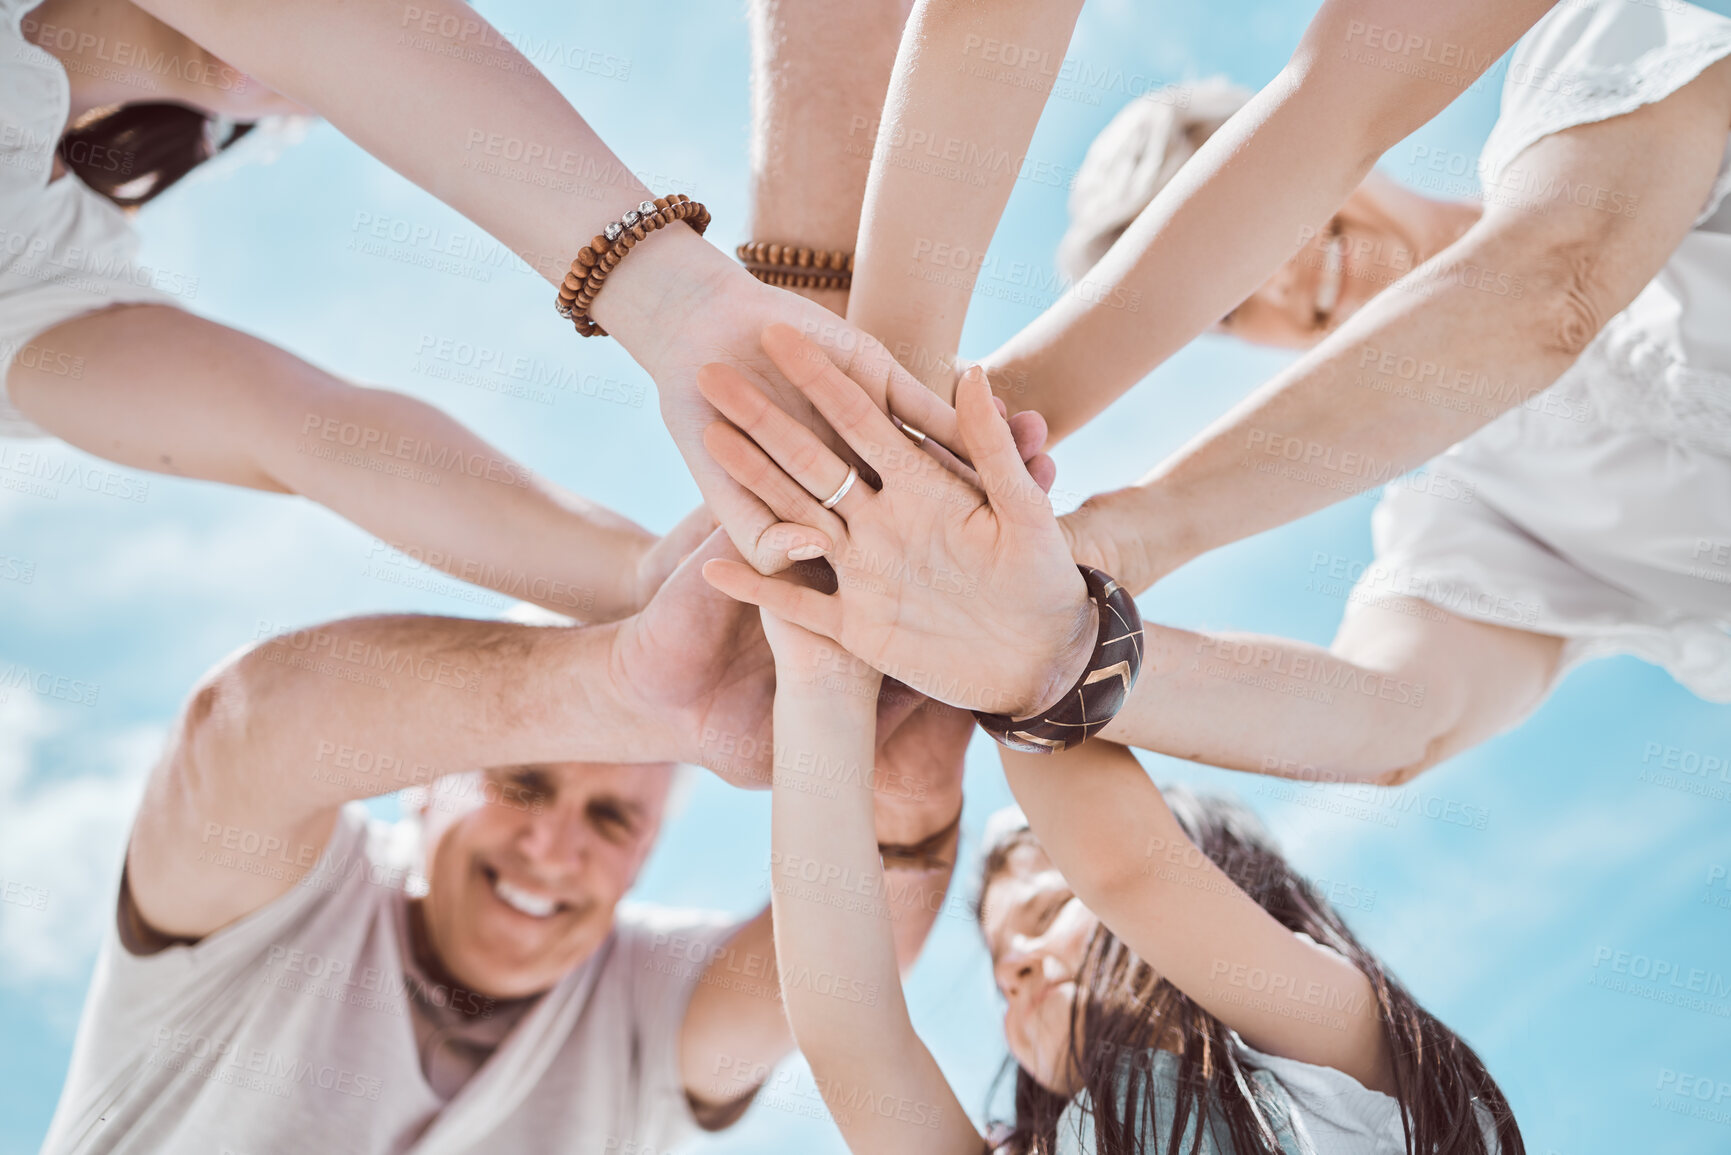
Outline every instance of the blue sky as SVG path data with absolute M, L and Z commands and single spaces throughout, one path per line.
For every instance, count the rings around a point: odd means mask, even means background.
M 1479 1049 L 1512 1099 L 1533 1153 L 1698 1152 L 1731 1148 L 1731 1127 L 1690 1114 L 1683 1078 L 1731 1088 L 1731 781 L 1682 775 L 1719 793 L 1701 797 L 1642 778 L 1666 758 L 1731 761 L 1731 709 L 1697 701 L 1656 669 L 1625 659 L 1579 669 L 1525 726 L 1430 773 L 1398 795 L 1300 789 L 1148 755 L 1157 778 L 1236 791 L 1263 814 L 1300 868 L 1332 884 L 1349 921 L 1424 1002 Z M 165 731 L 194 679 L 269 623 L 296 624 L 388 608 L 482 616 L 504 609 L 504 599 L 382 561 L 377 542 L 308 503 L 151 476 L 142 502 L 62 486 L 51 496 L 0 489 L 0 668 L 45 671 L 95 686 L 93 706 L 13 690 L 0 703 L 0 881 L 47 890 L 44 907 L 0 901 L 0 1153 L 35 1150 L 58 1093 L 131 810 Z M 650 382 L 612 342 L 578 342 L 549 309 L 549 290 L 468 224 L 320 125 L 273 162 L 221 166 L 178 189 L 139 217 L 146 263 L 198 278 L 190 309 L 261 335 L 327 368 L 436 402 L 541 473 L 660 529 L 696 503 L 697 493 L 659 422 Z M 744 238 L 747 53 L 741 4 L 675 0 L 649 22 L 514 0 L 481 7 L 498 26 L 538 50 L 553 81 L 652 186 L 697 192 L 717 219 L 709 236 L 726 249 Z M 1358 499 L 1199 560 L 1143 597 L 1144 614 L 1180 626 L 1254 629 L 1326 643 L 1343 605 L 1318 579 L 1319 558 L 1369 559 L 1369 500 Z M 1177 81 L 1219 75 L 1257 86 L 1283 64 L 1312 10 L 1306 4 L 1091 1 L 1071 52 L 1094 72 Z M 1056 453 L 1067 499 L 1128 482 L 1283 363 L 1284 358 L 1204 337 Z M 769 801 L 702 778 L 637 887 L 645 899 L 747 912 L 765 902 Z M 979 940 L 965 917 L 943 917 L 907 989 L 917 1024 L 969 1107 L 980 1107 L 1003 1054 L 998 1007 Z M 454 381 L 421 353 L 443 337 L 577 367 L 645 390 L 640 407 L 583 395 L 513 398 L 486 372 Z M 792 1060 L 743 1122 L 703 1151 L 843 1151 L 802 1063 Z M 993 248 L 994 262 L 1046 267 L 1064 224 L 1064 189 L 1032 179 L 1018 187 Z M 1131 94 L 1108 81 L 1052 101 L 1031 155 L 1071 172 L 1093 135 Z M 1393 176 L 1415 179 L 1420 148 L 1473 155 L 1495 119 L 1496 85 L 1482 84 L 1383 162 Z M 1033 317 L 1035 303 L 982 292 L 970 316 L 964 353 L 983 353 Z M 989 742 L 970 749 L 964 852 L 971 851 L 985 816 L 1009 799 Z M 1702 970 L 1714 994 L 1693 1008 L 1651 998 L 1663 988 L 1617 971 Z M 359 242 L 380 219 L 439 240 L 371 249 Z M 467 254 L 442 273 L 418 266 L 435 242 Z M 63 446 L 45 447 L 56 465 L 108 468 Z

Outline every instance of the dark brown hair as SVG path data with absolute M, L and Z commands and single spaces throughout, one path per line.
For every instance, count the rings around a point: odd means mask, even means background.
M 94 110 L 77 120 L 62 136 L 56 149 L 64 165 L 86 185 L 122 208 L 135 208 L 153 199 L 197 166 L 240 139 L 254 126 L 250 123 L 229 124 L 188 106 L 169 102 L 144 102 L 117 105 Z
M 1242 1063 L 1225 1026 L 1151 969 L 1102 924 L 1091 941 L 1077 980 L 1082 993 L 1072 1010 L 1070 1058 L 1091 1107 L 1096 1151 L 1103 1155 L 1146 1155 L 1181 1152 L 1187 1129 L 1194 1128 L 1188 1150 L 1198 1152 L 1204 1133 L 1226 1131 L 1236 1155 L 1281 1155 L 1276 1133 L 1286 1105 L 1270 1093 L 1267 1079 Z M 1475 1051 L 1420 1005 L 1354 937 L 1331 905 L 1288 865 L 1253 814 L 1237 802 L 1166 787 L 1164 796 L 1187 835 L 1229 878 L 1288 929 L 1305 934 L 1354 962 L 1371 982 L 1391 1060 L 1394 1096 L 1401 1108 L 1407 1155 L 1524 1155 L 1524 1143 L 1506 1098 Z M 1014 1118 L 994 1148 L 1012 1155 L 1047 1155 L 1056 1150 L 1057 1122 L 1071 1098 L 1049 1091 L 1011 1059 L 1004 1071 L 1015 1070 Z M 1173 1116 L 1164 1136 L 1156 1116 L 1155 1048 L 1162 1040 L 1177 1050 Z M 992 847 L 982 865 L 980 895 L 1005 868 L 1012 850 L 1038 841 L 1025 829 Z M 1480 1115 L 1495 1133 L 1496 1148 L 1487 1148 Z

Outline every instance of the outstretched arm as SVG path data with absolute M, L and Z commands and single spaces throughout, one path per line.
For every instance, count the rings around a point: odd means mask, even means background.
M 1392 1093 L 1391 1072 L 1380 1016 L 1369 980 L 1352 962 L 1327 946 L 1309 942 L 1285 928 L 1190 842 L 1157 789 L 1127 749 L 1095 739 L 1060 754 L 1030 755 L 1001 751 L 1007 779 L 1039 842 L 1082 903 L 1159 974 L 1260 1051 L 1341 1070 L 1368 1088 Z M 1300 1006 L 1327 1008 L 1326 1017 L 1295 1017 L 1278 995 L 1288 991 Z M 1245 973 L 1261 971 L 1270 997 L 1246 997 Z
M 581 247 L 642 200 L 675 190 L 648 190 L 533 66 L 462 0 L 358 4 L 334 0 L 146 0 L 142 7 L 273 90 L 317 112 L 380 160 L 479 224 L 556 285 Z M 953 418 L 872 340 L 812 302 L 756 282 L 733 259 L 677 223 L 645 241 L 609 275 L 591 314 L 647 370 L 658 385 L 664 418 L 710 507 L 744 555 L 765 573 L 787 567 L 793 542 L 773 531 L 774 517 L 706 456 L 700 434 L 715 415 L 694 388 L 696 369 L 704 361 L 723 360 L 813 427 L 819 423 L 799 395 L 764 359 L 756 338 L 765 324 L 779 321 L 807 329 L 837 363 L 870 381 L 876 404 L 889 406 L 940 438 L 954 432 Z M 547 324 L 563 325 L 548 293 Z
M 1554 0 L 1470 0 L 1422 7 L 1403 0 L 1326 0 L 1285 69 L 1207 142 L 1088 275 L 1085 286 L 1074 286 L 1049 310 L 987 359 L 995 382 L 1014 383 L 1002 393 L 1013 408 L 1038 408 L 1059 436 L 1067 435 L 1249 296 L 1343 204 L 1385 151 L 1430 120 L 1493 63 L 1554 4 Z M 1139 302 L 1134 315 L 1120 307 L 1126 299 Z M 1442 57 L 1454 65 L 1440 68 L 1427 62 Z
M 752 61 L 752 196 L 749 240 L 833 251 L 854 251 L 871 160 L 871 146 L 907 13 L 908 0 L 753 0 L 750 6 Z M 792 289 L 842 316 L 848 311 L 847 289 Z
M 1658 274 L 1692 226 L 1713 185 L 1731 112 L 1731 60 L 1722 60 L 1670 97 L 1623 116 L 1547 136 L 1520 155 L 1523 187 L 1539 191 L 1526 199 L 1499 198 L 1460 240 L 1369 302 L 1331 336 L 1214 423 L 1135 486 L 1093 499 L 1065 521 L 1079 560 L 1115 553 L 1113 574 L 1132 589 L 1140 589 L 1199 553 L 1285 523 L 1397 477 L 1443 451 L 1517 404 L 1532 402 L 1572 364 L 1603 326 Z M 1633 212 L 1607 212 L 1571 191 L 1582 188 L 1615 191 Z M 1059 417 L 1057 426 L 1073 430 L 1076 419 Z
M 991 62 L 983 46 L 1013 44 L 1029 58 L 1062 59 L 1072 34 L 1082 0 L 919 0 L 904 34 L 876 140 L 859 239 L 849 320 L 877 336 L 904 365 L 947 400 L 954 399 L 955 355 L 981 263 L 1020 172 L 1027 148 L 1047 99 L 1048 87 L 1025 83 L 1030 77 Z
M 888 912 L 896 964 L 902 975 L 911 971 L 943 905 L 954 862 L 961 797 L 962 760 L 974 724 L 969 714 L 925 701 L 894 731 L 883 733 L 892 716 L 879 709 L 880 728 L 875 768 L 860 774 L 873 793 L 875 836 L 883 863 L 879 898 Z M 713 1117 L 726 1118 L 793 1046 L 781 995 L 770 910 L 766 910 L 737 933 L 708 967 L 714 978 L 695 990 L 681 1034 L 681 1062 L 688 1094 Z M 771 859 L 771 877 L 792 885 L 815 860 L 784 857 L 777 848 Z M 837 761 L 820 780 L 846 775 L 847 764 Z M 809 977 L 796 970 L 789 975 L 796 985 Z
M 777 665 L 772 843 L 778 861 L 809 863 L 816 869 L 775 874 L 772 897 L 777 959 L 788 1020 L 823 1095 L 852 1152 L 977 1155 L 983 1142 L 909 1019 L 896 962 L 884 873 L 875 845 L 871 777 L 874 719 L 879 681 L 876 673 L 822 639 L 763 614 Z M 862 1096 L 897 1106 L 891 1111 L 859 1108 Z
M 132 893 L 147 923 L 168 935 L 199 938 L 285 894 L 314 865 L 344 802 L 425 784 L 454 772 L 541 762 L 711 762 L 717 752 L 710 736 L 724 733 L 739 750 L 766 746 L 771 686 L 769 655 L 752 614 L 711 589 L 700 576 L 702 562 L 719 555 L 736 557 L 718 532 L 663 587 L 645 610 L 619 623 L 577 628 L 532 627 L 503 622 L 402 615 L 348 619 L 269 638 L 221 665 L 195 690 L 147 787 L 127 853 Z M 768 760 L 726 768 L 746 778 Z M 234 870 L 214 865 L 232 854 Z
M 1465 619 L 1416 598 L 1351 601 L 1335 641 L 1327 649 L 1280 637 L 1192 632 L 1145 623 L 1144 668 L 1126 704 L 1101 734 L 1107 740 L 1226 768 L 1301 779 L 1398 784 L 1510 726 L 1540 702 L 1552 683 L 1562 639 Z
M 583 621 L 612 621 L 640 609 L 670 568 L 707 534 L 704 513 L 688 520 L 665 549 L 650 532 L 623 516 L 553 485 L 430 405 L 400 392 L 352 385 L 254 337 L 168 306 L 145 305 L 107 309 L 74 318 L 42 334 L 38 342 L 81 360 L 77 379 L 51 372 L 47 363 L 13 364 L 6 385 L 14 402 L 40 427 L 79 447 L 130 467 L 308 497 L 378 537 L 381 566 L 399 549 L 420 564 Z

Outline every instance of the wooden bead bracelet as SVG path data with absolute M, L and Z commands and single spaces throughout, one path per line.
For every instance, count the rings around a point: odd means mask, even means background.
M 636 243 L 651 233 L 677 221 L 684 221 L 702 236 L 712 219 L 705 206 L 682 193 L 668 196 L 641 202 L 637 208 L 626 212 L 620 221 L 612 223 L 578 252 L 558 292 L 556 307 L 560 315 L 572 321 L 578 333 L 585 337 L 606 335 L 606 331 L 590 317 L 589 311 L 604 280 Z
M 736 247 L 736 256 L 753 276 L 767 284 L 793 288 L 850 289 L 853 269 L 853 254 L 842 250 L 823 250 L 770 242 L 747 242 Z

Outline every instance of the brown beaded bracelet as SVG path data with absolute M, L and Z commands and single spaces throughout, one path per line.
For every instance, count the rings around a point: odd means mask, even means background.
M 1139 612 L 1129 591 L 1101 571 L 1079 564 L 1090 597 L 1099 609 L 1099 630 L 1094 651 L 1079 681 L 1056 704 L 1039 714 L 1020 718 L 975 711 L 975 718 L 988 734 L 1007 748 L 1030 753 L 1051 753 L 1065 750 L 1093 736 L 1108 724 L 1125 703 L 1142 665 L 1143 628 Z
M 606 331 L 590 317 L 589 310 L 605 278 L 634 246 L 650 233 L 677 221 L 684 221 L 702 236 L 712 219 L 705 206 L 682 193 L 668 196 L 641 202 L 637 208 L 626 212 L 620 221 L 612 223 L 578 252 L 558 291 L 556 308 L 560 315 L 572 321 L 578 333 L 585 337 L 606 335 Z
M 842 250 L 823 250 L 770 242 L 746 242 L 737 247 L 736 256 L 752 275 L 765 283 L 784 287 L 846 290 L 850 288 L 853 269 L 853 254 Z

